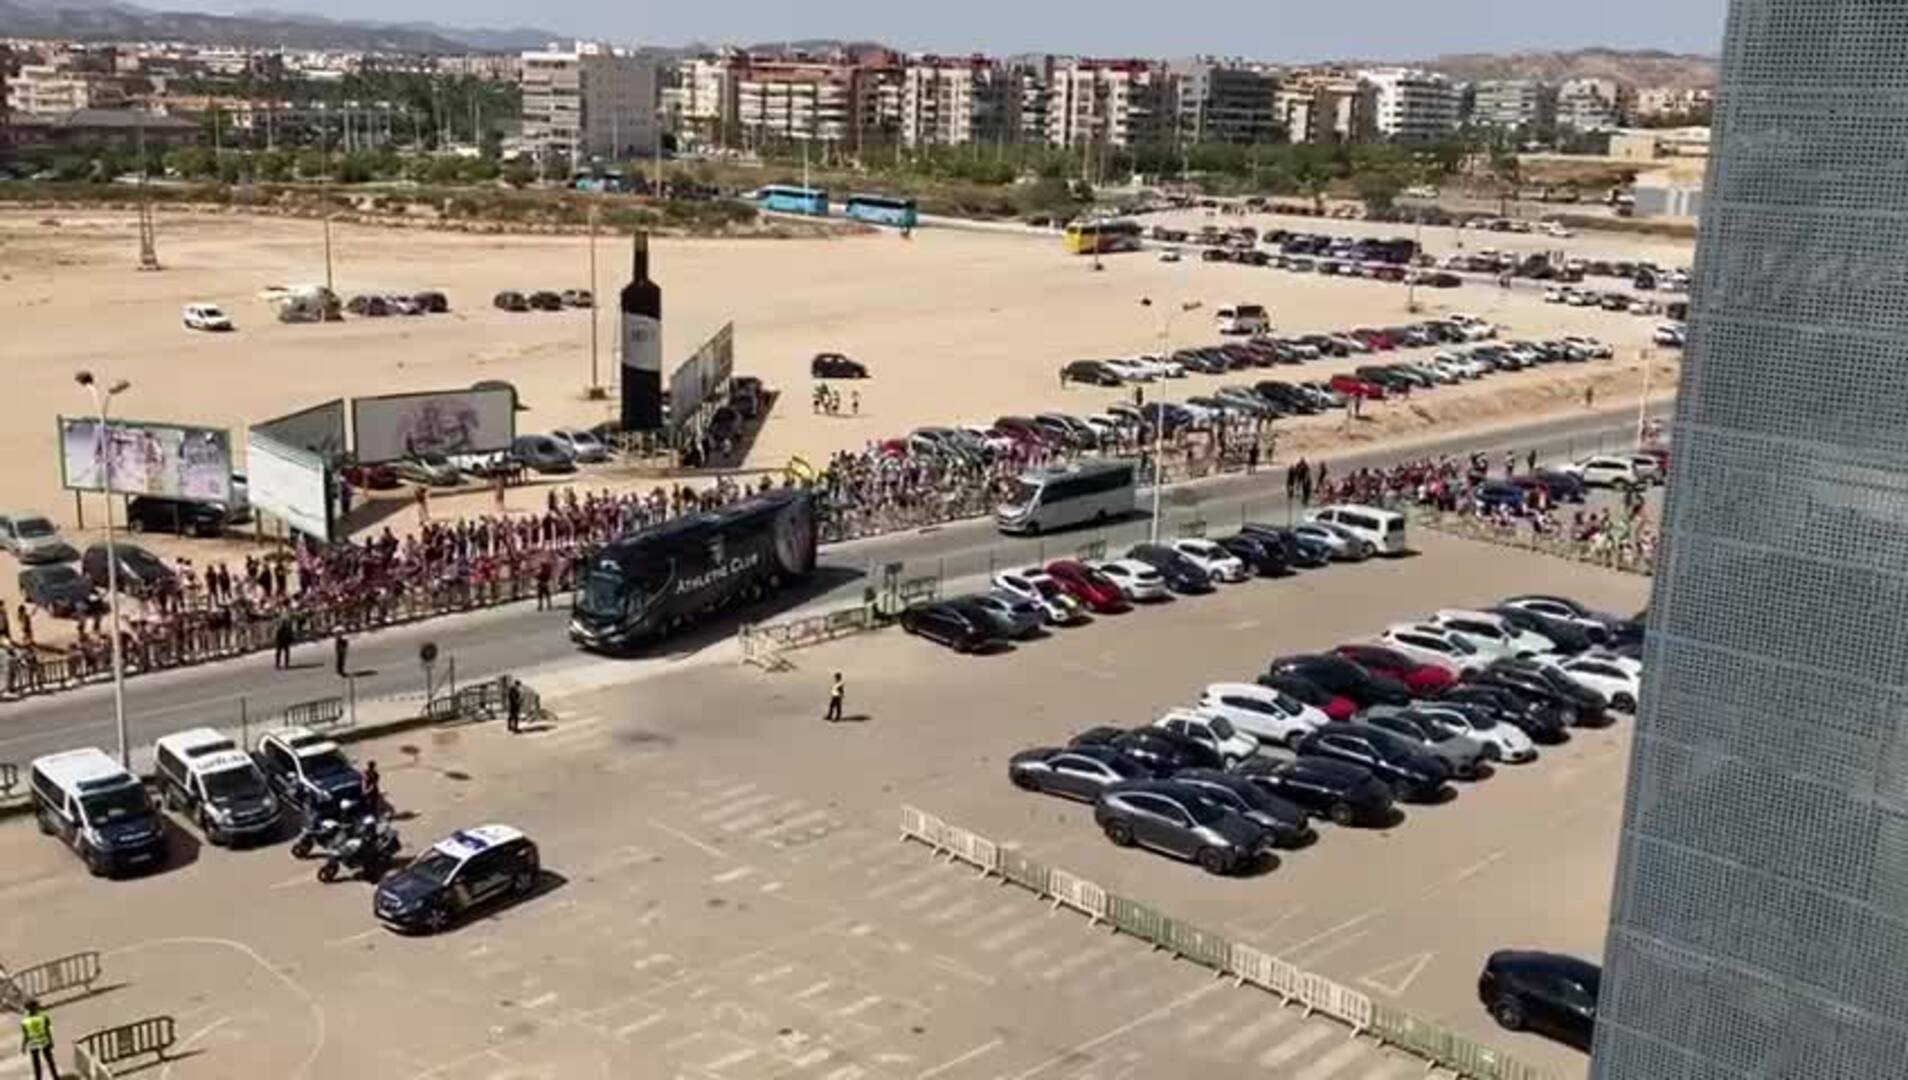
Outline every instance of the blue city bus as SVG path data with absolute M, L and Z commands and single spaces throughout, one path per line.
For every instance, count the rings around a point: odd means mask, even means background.
M 768 185 L 758 189 L 756 193 L 757 206 L 762 210 L 818 216 L 827 216 L 829 212 L 828 192 L 824 189 L 785 185 Z
M 846 217 L 874 224 L 910 229 L 917 225 L 917 212 L 915 199 L 869 194 L 853 194 L 847 199 L 844 212 Z

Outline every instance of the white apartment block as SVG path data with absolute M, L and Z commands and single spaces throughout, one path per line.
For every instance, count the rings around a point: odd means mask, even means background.
M 1047 142 L 1056 147 L 1090 146 L 1125 147 L 1168 141 L 1171 131 L 1173 103 L 1170 80 L 1164 70 L 1148 62 L 1134 60 L 1112 61 L 1075 60 L 1057 63 L 1053 70 L 1048 87 Z
M 1649 118 L 1674 115 L 1687 115 L 1704 113 L 1713 106 L 1714 90 L 1707 88 L 1652 87 L 1640 89 L 1636 93 L 1633 108 L 1634 115 L 1639 118 Z
M 1277 91 L 1275 108 L 1278 120 L 1293 143 L 1332 143 L 1356 141 L 1368 138 L 1375 129 L 1375 89 L 1354 76 L 1335 73 L 1297 72 L 1288 76 Z
M 694 141 L 722 145 L 732 140 L 737 121 L 737 86 L 740 76 L 740 64 L 737 56 L 726 54 L 712 57 L 687 57 L 675 64 L 669 86 L 664 93 L 664 102 L 673 130 Z
M 819 143 L 839 147 L 851 145 L 856 134 L 858 107 L 855 69 L 844 65 L 797 62 L 752 63 L 736 81 L 736 117 L 744 145 L 759 146 L 785 141 Z
M 659 135 L 657 119 L 657 68 L 654 59 L 631 55 L 597 43 L 579 42 L 571 48 L 524 52 L 521 57 L 522 136 L 524 147 L 539 156 L 627 158 L 654 153 Z
M 82 109 L 121 107 L 127 99 L 122 85 L 114 78 L 89 72 L 71 71 L 54 65 L 30 64 L 21 66 L 17 74 L 6 82 L 7 108 L 15 116 L 62 116 Z
M 1473 85 L 1473 100 L 1469 120 L 1475 126 L 1503 131 L 1528 130 L 1547 125 L 1555 116 L 1555 94 L 1551 87 L 1535 80 L 1515 79 L 1481 81 Z
M 985 58 L 955 59 L 923 57 L 910 61 L 902 71 L 899 128 L 900 141 L 907 146 L 958 146 L 1003 141 L 1013 137 L 1020 88 L 1017 73 Z
M 1407 143 L 1433 142 L 1447 136 L 1456 129 L 1459 117 L 1459 97 L 1453 85 L 1440 74 L 1405 68 L 1378 68 L 1361 71 L 1360 78 L 1375 89 L 1375 128 L 1380 135 Z
M 1633 96 L 1632 88 L 1614 80 L 1597 78 L 1582 78 L 1564 81 L 1558 89 L 1557 120 L 1559 126 L 1581 132 L 1602 132 L 1616 129 L 1626 122 Z

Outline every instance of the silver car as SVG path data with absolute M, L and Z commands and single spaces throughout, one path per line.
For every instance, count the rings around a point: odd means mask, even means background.
M 609 447 L 593 433 L 585 429 L 559 428 L 551 432 L 551 437 L 569 448 L 578 463 L 595 463 L 607 461 L 609 457 Z
M 1003 593 L 986 593 L 958 598 L 956 602 L 978 612 L 993 623 L 1002 636 L 1012 639 L 1022 639 L 1037 633 L 1044 624 L 1044 616 L 1041 608 L 1028 600 Z
M 1333 561 L 1358 562 L 1371 558 L 1375 553 L 1375 546 L 1344 528 L 1328 522 L 1312 521 L 1298 524 L 1291 529 L 1297 535 L 1323 541 L 1331 547 Z
M 0 546 L 12 553 L 24 564 L 35 565 L 65 562 L 78 558 L 78 552 L 59 534 L 58 527 L 44 516 L 33 514 L 0 516 Z
M 1461 780 L 1477 780 L 1489 755 L 1484 744 L 1471 737 L 1457 734 L 1441 724 L 1403 708 L 1379 706 L 1368 710 L 1360 718 L 1361 722 L 1407 739 L 1424 752 L 1440 760 L 1449 768 L 1451 775 Z

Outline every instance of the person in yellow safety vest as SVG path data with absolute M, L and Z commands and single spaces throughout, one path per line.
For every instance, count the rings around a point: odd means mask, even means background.
M 27 1000 L 25 1004 L 21 1022 L 22 1053 L 29 1055 L 32 1061 L 35 1080 L 42 1080 L 42 1061 L 52 1080 L 59 1080 L 59 1073 L 54 1058 L 51 1019 L 42 1009 L 38 1000 Z

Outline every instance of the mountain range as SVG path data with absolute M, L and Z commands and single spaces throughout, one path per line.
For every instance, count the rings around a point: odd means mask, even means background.
M 1638 86 L 1690 88 L 1717 86 L 1719 79 L 1719 61 L 1716 57 L 1652 51 L 1628 51 L 1603 48 L 1589 48 L 1571 51 L 1535 51 L 1499 54 L 1455 54 L 1424 61 L 1422 65 L 1457 80 L 1528 79 L 1554 83 L 1573 78 L 1608 78 Z

